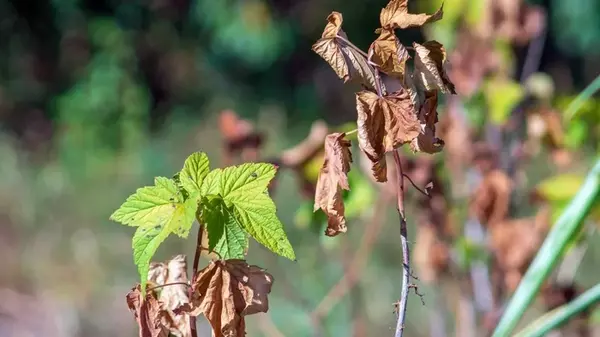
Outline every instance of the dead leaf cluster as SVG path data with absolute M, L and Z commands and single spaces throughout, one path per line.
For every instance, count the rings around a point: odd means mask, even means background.
M 190 318 L 186 315 L 180 315 L 173 313 L 177 308 L 189 302 L 186 270 L 187 264 L 185 255 L 179 255 L 164 263 L 152 263 L 148 274 L 149 288 L 143 298 L 140 285 L 136 285 L 126 296 L 128 307 L 133 312 L 139 327 L 139 337 L 166 337 L 170 334 L 181 337 L 190 337 Z
M 209 265 L 198 272 L 192 285 L 192 297 L 189 303 L 185 303 L 176 309 L 176 313 L 185 313 L 192 316 L 205 315 L 213 330 L 213 337 L 245 337 L 245 316 L 268 311 L 268 300 L 267 296 L 271 290 L 273 280 L 272 276 L 259 267 L 247 264 L 245 260 L 212 260 Z
M 413 43 L 414 70 L 407 69 L 407 62 L 411 57 L 409 49 L 402 45 L 395 34 L 395 30 L 421 26 L 441 19 L 443 15 L 442 7 L 433 14 L 409 14 L 407 0 L 391 0 L 380 12 L 380 27 L 376 32 L 378 36 L 365 53 L 350 42 L 342 28 L 343 18 L 341 13 L 333 12 L 328 16 L 326 25 L 321 37 L 313 46 L 313 50 L 327 62 L 344 83 L 353 79 L 362 84 L 363 90 L 356 93 L 356 100 L 358 135 L 358 145 L 371 164 L 371 173 L 377 182 L 386 182 L 388 178 L 386 160 L 386 153 L 393 151 L 405 144 L 409 144 L 413 152 L 438 153 L 444 148 L 444 141 L 436 136 L 438 93 L 456 94 L 454 85 L 446 74 L 447 56 L 443 45 L 436 41 L 427 41 L 421 44 Z M 336 142 L 325 147 L 325 159 L 315 197 L 315 209 L 322 209 L 327 213 L 330 225 L 335 224 L 335 229 L 328 229 L 328 235 L 345 231 L 344 209 L 341 200 L 341 190 L 350 188 L 343 183 L 350 168 L 350 142 L 343 139 L 343 134 L 335 134 L 330 138 Z M 398 90 L 388 93 L 381 77 L 382 72 L 402 85 Z M 332 163 L 342 164 L 343 170 L 331 168 Z
M 166 337 L 170 336 L 187 337 L 191 336 L 192 316 L 205 315 L 211 326 L 215 337 L 245 337 L 245 316 L 268 311 L 268 301 L 267 296 L 270 292 L 273 281 L 273 277 L 257 266 L 248 265 L 244 260 L 214 260 L 206 267 L 198 272 L 192 283 L 190 292 L 186 272 L 186 256 L 179 255 L 164 263 L 152 263 L 149 273 L 149 289 L 143 297 L 138 283 L 126 296 L 129 309 L 133 312 L 139 327 L 139 337 Z

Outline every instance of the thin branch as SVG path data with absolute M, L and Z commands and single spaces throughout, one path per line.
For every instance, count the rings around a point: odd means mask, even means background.
M 168 283 L 155 286 L 147 289 L 148 292 L 157 289 L 162 288 L 167 286 L 180 285 L 184 285 L 188 287 L 188 288 L 191 287 L 188 283 L 182 282 L 171 282 L 173 283 Z
M 421 193 L 429 198 L 431 198 L 430 194 L 424 190 L 418 187 L 414 182 L 408 175 L 403 173 L 403 176 L 411 183 L 413 187 Z
M 393 153 L 396 166 L 397 181 L 398 185 L 397 194 L 397 207 L 400 219 L 400 229 L 403 258 L 403 270 L 401 296 L 398 306 L 398 317 L 395 335 L 395 337 L 402 337 L 404 330 L 408 296 L 409 292 L 411 271 L 410 270 L 410 252 L 407 235 L 407 228 L 404 205 L 404 177 L 401 160 L 398 152 L 396 149 Z
M 353 129 L 353 130 L 346 132 L 345 131 L 345 135 L 351 135 L 357 132 L 359 130 L 357 129 Z
M 366 58 L 368 58 L 368 55 L 358 47 L 351 42 L 347 39 L 339 35 L 336 35 L 336 38 L 342 41 L 350 47 L 359 53 Z
M 197 222 L 198 220 L 199 226 L 197 236 L 197 240 L 193 264 L 193 272 L 191 280 L 191 283 L 194 284 L 195 280 L 198 270 L 199 261 L 202 249 L 202 240 L 204 229 L 204 225 L 200 221 L 199 217 L 197 217 Z M 190 316 L 190 327 L 191 337 L 197 337 L 196 316 Z M 190 286 L 188 293 L 188 297 L 192 300 L 192 289 Z

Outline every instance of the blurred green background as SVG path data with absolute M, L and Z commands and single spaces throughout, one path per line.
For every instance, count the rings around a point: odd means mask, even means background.
M 103 0 L 0 0 L 0 336 L 59 336 L 136 336 L 135 320 L 125 305 L 125 295 L 138 279 L 131 255 L 131 229 L 111 222 L 107 218 L 136 187 L 151 183 L 155 175 L 171 176 L 192 151 L 207 151 L 214 167 L 220 165 L 224 147 L 217 123 L 218 112 L 231 108 L 266 135 L 260 158 L 274 158 L 306 137 L 314 120 L 323 119 L 332 127 L 355 120 L 353 87 L 345 87 L 326 63 L 311 51 L 311 45 L 320 37 L 327 15 L 334 10 L 344 13 L 344 30 L 356 45 L 366 50 L 376 35 L 379 11 L 388 1 L 340 0 Z M 275 278 L 269 314 L 249 317 L 249 336 L 385 336 L 393 334 L 395 323 L 393 302 L 399 297 L 401 257 L 396 209 L 391 205 L 383 212 L 372 205 L 378 202 L 377 188 L 358 175 L 353 186 L 357 186 L 348 233 L 334 239 L 306 227 L 311 202 L 301 194 L 292 171 L 281 171 L 274 199 L 299 261 L 294 263 L 275 256 L 256 244 L 251 245 L 248 260 L 267 269 Z M 547 29 L 537 71 L 549 74 L 554 86 L 553 106 L 561 110 L 600 73 L 600 0 L 546 1 L 529 1 L 547 10 Z M 360 273 L 358 285 L 330 309 L 323 321 L 315 323 L 310 314 L 342 275 L 349 259 L 357 250 L 365 227 L 376 211 L 383 214 L 383 227 Z M 483 15 L 485 0 L 445 0 L 445 19 L 423 30 L 413 29 L 398 33 L 403 44 L 435 37 L 453 49 L 461 20 L 477 23 Z M 578 151 L 580 159 L 571 170 L 582 175 L 599 151 L 600 100 L 588 99 L 577 117 L 565 124 L 567 146 Z M 470 99 L 469 120 L 475 125 L 486 119 L 504 121 L 519 96 L 492 84 Z M 407 336 L 429 336 L 432 307 L 440 306 L 437 294 L 442 288 L 459 289 L 449 283 L 422 285 L 426 306 L 414 295 L 409 300 Z M 517 88 L 528 50 L 528 44 L 503 43 L 511 77 Z M 542 154 L 526 166 L 530 186 L 522 186 L 526 193 L 536 183 L 558 172 Z M 194 240 L 170 239 L 155 257 L 160 261 L 180 252 L 193 255 Z M 587 268 L 576 276 L 583 288 L 598 282 L 598 268 Z M 431 13 L 442 1 L 410 0 L 411 10 Z M 582 264 L 593 267 L 600 261 L 600 248 L 590 243 Z M 467 204 L 458 202 L 451 213 L 464 217 Z M 448 335 L 453 335 L 453 312 L 451 308 L 446 316 Z M 517 214 L 532 215 L 536 207 L 523 204 Z M 209 335 L 207 323 L 201 320 L 200 336 Z M 409 206 L 410 235 L 414 237 L 415 227 Z M 477 95 L 483 95 L 488 105 L 483 106 Z

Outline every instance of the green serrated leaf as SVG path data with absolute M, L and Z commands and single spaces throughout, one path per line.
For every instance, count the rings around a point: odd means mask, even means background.
M 218 197 L 212 198 L 204 198 L 202 203 L 203 207 L 202 217 L 208 233 L 209 251 L 215 252 L 223 259 L 235 259 L 244 258 L 246 248 L 248 247 L 248 238 L 241 225 L 235 218 L 230 210 L 228 210 L 222 198 Z
M 239 202 L 234 205 L 233 211 L 235 216 L 241 223 L 245 231 L 263 245 L 275 253 L 295 261 L 295 254 L 291 245 L 284 231 L 283 226 L 276 215 L 275 210 L 275 206 L 270 197 L 264 194 L 260 194 L 253 199 L 241 203 Z
M 134 261 L 138 268 L 142 282 L 142 286 L 145 287 L 150 260 L 160 244 L 172 233 L 184 238 L 188 236 L 191 227 L 194 221 L 199 199 L 198 192 L 194 193 L 186 201 L 174 180 L 159 176 L 155 180 L 155 185 L 141 188 L 128 198 L 122 206 L 111 215 L 111 219 L 126 225 L 139 227 L 134 236 L 132 242 L 134 250 Z
M 149 186 L 140 188 L 123 203 L 110 217 L 111 220 L 122 223 L 123 225 L 146 227 L 144 226 L 155 226 L 161 219 L 170 217 L 177 203 L 183 203 L 183 196 L 179 191 L 175 183 L 172 179 L 161 177 L 155 178 L 155 186 Z
M 185 162 L 183 168 L 179 174 L 179 178 L 183 187 L 190 193 L 197 191 L 200 191 L 204 178 L 209 174 L 210 168 L 209 160 L 206 154 L 202 152 L 196 152 L 188 157 Z
M 138 268 L 138 270 L 141 280 L 141 289 L 142 293 L 145 293 L 146 284 L 148 275 L 150 260 L 155 253 L 159 246 L 169 235 L 169 231 L 159 226 L 160 227 L 148 228 L 139 227 L 136 231 L 133 237 L 132 242 L 134 261 Z
M 211 171 L 205 179 L 201 189 L 201 195 L 216 194 L 220 194 L 227 204 L 236 200 L 242 200 L 251 199 L 256 195 L 265 192 L 271 179 L 275 176 L 276 170 L 275 165 L 264 163 L 248 163 L 240 165 Z
M 233 217 L 242 227 L 245 231 L 266 247 L 278 254 L 294 260 L 295 255 L 284 231 L 283 226 L 276 215 L 276 207 L 266 191 L 270 181 L 276 173 L 276 168 L 273 164 L 257 163 L 248 163 L 237 166 L 214 170 L 209 173 L 202 184 L 201 192 L 202 196 L 213 195 L 221 195 L 225 204 L 223 209 L 232 210 Z

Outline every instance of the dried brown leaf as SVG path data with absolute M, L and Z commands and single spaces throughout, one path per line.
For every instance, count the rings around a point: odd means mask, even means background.
M 404 144 L 409 143 L 419 135 L 421 127 L 410 96 L 403 88 L 386 96 L 380 97 L 375 93 L 367 91 L 360 91 L 356 95 L 358 134 L 359 145 L 371 161 L 373 174 L 377 181 L 382 182 L 387 181 L 385 153 L 393 150 Z
M 503 171 L 495 169 L 488 173 L 484 176 L 482 181 L 474 193 L 470 203 L 471 214 L 477 217 L 481 224 L 488 226 L 492 226 L 496 223 L 507 219 L 510 203 L 510 198 L 514 183 Z
M 218 260 L 212 262 L 198 273 L 192 286 L 193 294 L 191 303 L 182 305 L 176 312 L 187 312 L 194 316 L 204 314 L 211 325 L 215 337 L 245 337 L 245 316 L 268 311 L 268 300 L 267 296 L 270 292 L 273 281 L 273 277 L 258 266 L 249 265 L 243 260 Z
M 165 314 L 160 305 L 153 292 L 147 291 L 145 300 L 142 299 L 140 284 L 133 288 L 126 296 L 126 298 L 129 309 L 133 312 L 139 327 L 139 337 L 167 337 L 170 331 L 160 323 Z
M 381 27 L 388 29 L 403 29 L 413 27 L 419 27 L 425 24 L 439 20 L 443 17 L 443 5 L 434 13 L 430 15 L 426 14 L 408 14 L 408 0 L 391 0 L 382 10 L 380 14 L 380 19 Z
M 341 28 L 343 20 L 342 14 L 338 12 L 332 12 L 327 19 L 328 22 L 321 37 L 311 48 L 326 61 L 327 61 L 341 80 L 347 82 L 353 79 L 371 89 L 375 88 L 376 84 L 375 74 L 373 68 L 369 66 L 365 57 L 353 47 L 349 45 L 346 35 Z
M 373 55 L 372 60 L 379 68 L 383 72 L 391 76 L 398 78 L 402 80 L 404 78 L 406 62 L 410 57 L 406 48 L 400 43 L 393 30 L 386 29 L 382 29 L 379 36 L 371 45 Z
M 342 189 L 349 190 L 348 179 L 347 174 L 350 170 L 350 164 L 352 161 L 352 156 L 350 150 L 351 142 L 345 139 L 345 133 L 334 133 L 326 136 L 325 147 L 325 158 L 319 176 L 317 183 L 315 197 L 314 210 L 322 209 L 328 215 L 328 226 L 325 232 L 326 236 L 334 236 L 346 232 L 347 228 L 345 223 L 343 198 L 342 197 Z
M 454 85 L 447 76 L 444 68 L 447 60 L 446 51 L 442 44 L 436 41 L 428 41 L 422 44 L 414 43 L 412 44 L 415 49 L 415 70 L 414 75 L 419 85 L 423 86 L 425 90 L 439 90 L 443 93 L 447 93 L 456 94 Z
M 445 144 L 443 140 L 436 137 L 436 127 L 435 125 L 438 121 L 437 107 L 438 99 L 437 91 L 429 91 L 425 93 L 425 100 L 419 111 L 419 119 L 421 127 L 421 132 L 418 137 L 412 140 L 411 145 L 411 149 L 415 152 L 423 152 L 431 154 L 439 152 L 443 149 Z

